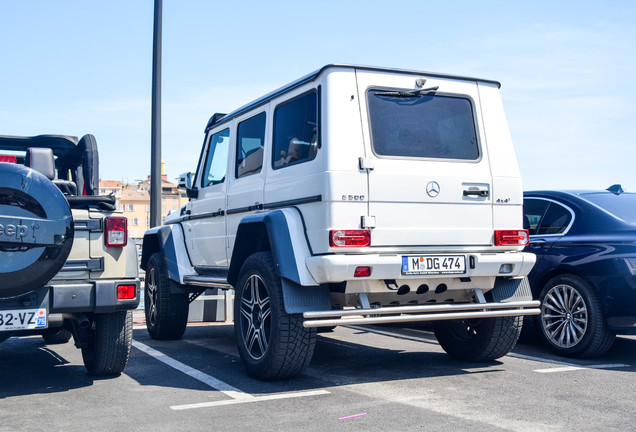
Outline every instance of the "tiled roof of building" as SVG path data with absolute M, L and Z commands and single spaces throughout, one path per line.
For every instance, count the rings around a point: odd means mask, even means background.
M 128 201 L 139 201 L 150 202 L 150 196 L 148 192 L 143 190 L 134 190 L 126 189 L 122 191 L 121 202 Z
M 103 188 L 106 187 L 121 187 L 122 183 L 121 181 L 109 180 L 99 180 L 99 187 Z

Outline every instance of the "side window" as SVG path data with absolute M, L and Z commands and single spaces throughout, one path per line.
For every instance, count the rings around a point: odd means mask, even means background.
M 265 128 L 266 114 L 264 112 L 239 123 L 237 130 L 237 147 L 235 177 L 239 178 L 261 172 L 263 161 L 263 153 L 265 134 Z
M 564 232 L 569 225 L 572 219 L 572 214 L 568 209 L 557 203 L 541 199 L 524 199 L 524 204 L 523 208 L 524 216 L 524 228 L 529 230 L 529 235 L 537 235 L 560 234 Z
M 201 186 L 205 187 L 221 183 L 224 181 L 227 168 L 227 160 L 229 145 L 229 128 L 227 128 L 211 136 L 208 148 L 207 158 L 202 178 Z
M 569 210 L 558 204 L 551 202 L 539 226 L 538 234 L 562 234 L 569 225 L 572 218 L 572 215 Z
M 313 159 L 317 155 L 318 141 L 318 98 L 315 90 L 278 105 L 274 113 L 274 131 L 272 160 L 274 169 L 280 168 L 284 166 L 299 163 Z
M 530 235 L 534 235 L 537 234 L 539 224 L 550 203 L 549 201 L 537 199 L 524 199 L 523 210 L 523 215 L 524 219 L 523 224 L 524 229 L 528 230 Z

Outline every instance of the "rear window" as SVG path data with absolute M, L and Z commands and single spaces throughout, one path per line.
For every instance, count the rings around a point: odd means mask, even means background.
M 373 89 L 367 95 L 369 108 L 371 135 L 374 152 L 380 156 L 445 159 L 476 160 L 480 157 L 471 100 L 467 98 L 426 94 L 410 96 L 398 95 L 396 91 Z
M 636 194 L 632 193 L 624 193 L 617 195 L 603 191 L 602 193 L 592 193 L 580 195 L 582 198 L 602 208 L 625 222 L 636 223 Z

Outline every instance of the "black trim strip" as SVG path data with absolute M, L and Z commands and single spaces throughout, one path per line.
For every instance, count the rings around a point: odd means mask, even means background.
M 265 207 L 264 206 L 263 204 L 254 204 L 256 205 L 244 207 L 232 209 L 227 210 L 226 215 L 231 215 L 240 213 L 251 212 L 257 210 L 261 210 Z
M 308 197 L 289 200 L 276 202 L 262 205 L 263 209 L 273 209 L 293 206 L 317 202 L 322 202 L 322 195 L 316 195 Z
M 268 210 L 289 207 L 305 204 L 318 202 L 322 202 L 322 195 L 316 195 L 314 196 L 282 201 L 264 204 L 258 204 L 251 206 L 244 207 L 232 209 L 227 210 L 226 214 L 230 215 L 254 211 L 257 210 Z
M 182 234 L 183 243 L 190 266 L 193 266 L 192 260 L 190 254 L 185 233 L 185 230 L 180 220 L 176 225 L 180 227 Z
M 77 219 L 73 221 L 74 225 L 74 230 L 76 231 L 103 232 L 102 223 L 102 219 Z
M 251 206 L 229 209 L 226 211 L 220 210 L 216 212 L 185 216 L 177 220 L 170 222 L 171 223 L 180 223 L 185 221 L 199 219 L 223 216 L 226 215 L 231 215 L 267 209 L 268 210 L 295 206 L 305 204 L 318 202 L 322 202 L 322 194 L 308 197 L 282 201 L 265 204 L 256 204 Z
M 206 213 L 198 215 L 194 215 L 186 216 L 182 219 L 185 220 L 190 220 L 206 218 L 211 217 L 217 217 L 226 215 L 224 210 L 220 210 L 215 212 L 210 213 Z
M 292 208 L 296 210 L 299 214 L 303 227 L 303 233 L 308 247 L 310 252 L 311 256 L 315 256 L 314 255 L 313 249 L 307 233 L 307 227 L 305 221 L 304 216 L 301 210 L 297 207 L 294 206 L 290 208 Z
M 103 271 L 104 269 L 103 257 L 94 258 L 77 260 L 67 260 L 63 267 L 60 271 L 80 271 L 84 270 L 95 271 Z

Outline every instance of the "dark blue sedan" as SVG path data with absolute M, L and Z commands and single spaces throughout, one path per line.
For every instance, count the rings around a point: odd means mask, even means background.
M 589 357 L 600 356 L 610 348 L 617 334 L 636 334 L 636 193 L 625 193 L 618 184 L 604 191 L 536 191 L 524 193 L 524 223 L 530 234 L 530 241 L 525 250 L 537 254 L 537 261 L 529 277 L 534 297 L 541 301 L 541 315 L 536 317 L 536 326 L 541 337 L 559 354 L 574 357 Z

